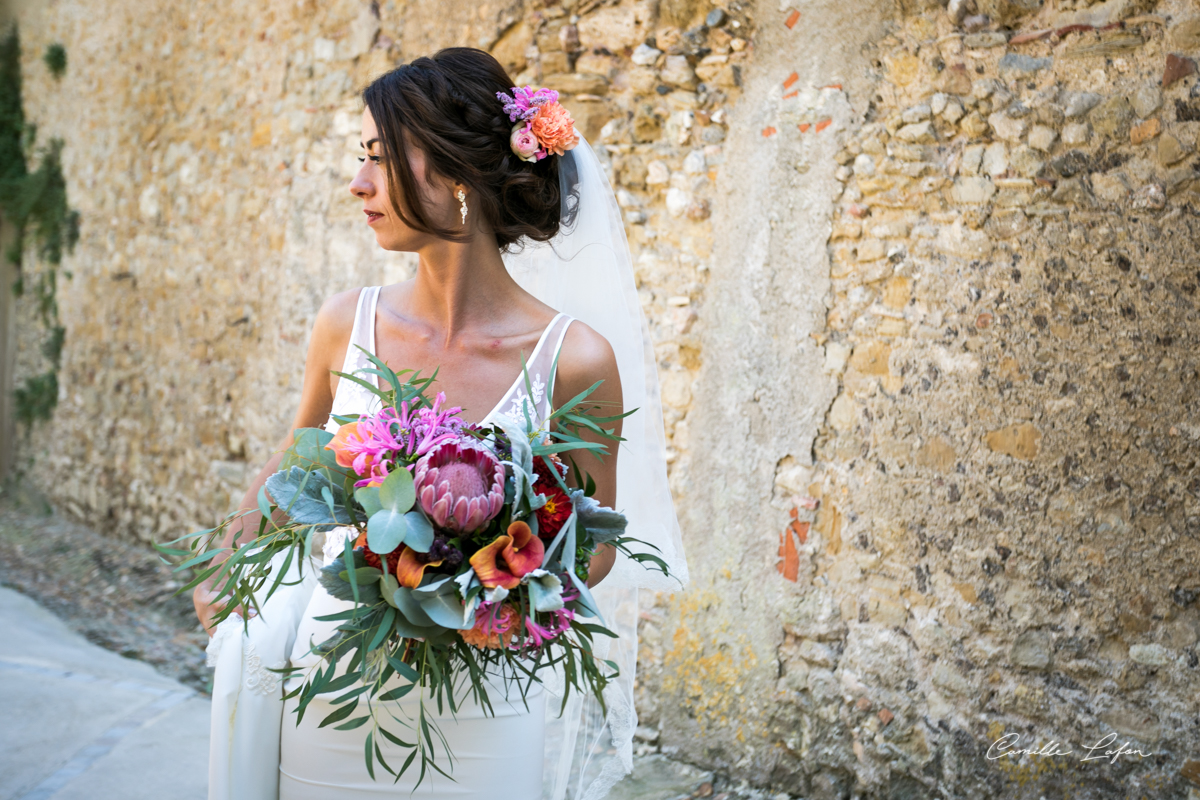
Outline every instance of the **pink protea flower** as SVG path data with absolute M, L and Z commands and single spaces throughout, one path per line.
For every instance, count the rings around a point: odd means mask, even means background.
M 504 501 L 505 469 L 497 458 L 488 450 L 464 440 L 444 442 L 420 459 L 415 465 L 414 478 L 418 501 L 425 512 L 437 527 L 463 533 L 472 533 L 479 530 L 500 512 Z

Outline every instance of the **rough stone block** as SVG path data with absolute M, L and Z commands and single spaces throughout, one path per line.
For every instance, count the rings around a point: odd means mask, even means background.
M 1095 107 L 1088 116 L 1096 135 L 1124 139 L 1128 136 L 1131 122 L 1134 117 L 1134 111 L 1132 105 L 1125 96 L 1116 96 L 1104 101 Z
M 956 178 L 951 190 L 951 197 L 954 202 L 962 204 L 983 204 L 991 200 L 996 191 L 994 183 L 989 178 L 981 176 Z
M 980 171 L 994 178 L 1003 174 L 1009 169 L 1008 147 L 1002 142 L 994 142 L 986 147 L 984 151 Z
M 1045 166 L 1045 161 L 1035 149 L 1024 145 L 1012 149 L 1010 156 L 1010 167 L 1020 176 L 1026 178 L 1032 178 L 1037 176 Z
M 1147 85 L 1143 85 L 1134 92 L 1131 98 L 1131 102 L 1135 112 L 1139 118 L 1147 118 L 1162 106 L 1162 94 L 1158 87 Z
M 1096 173 L 1091 176 L 1092 189 L 1098 199 L 1111 203 L 1122 202 L 1129 196 L 1130 188 L 1122 176 L 1117 173 Z
M 1161 130 L 1161 122 L 1157 118 L 1153 118 L 1132 127 L 1130 131 L 1130 136 L 1131 142 L 1135 145 L 1140 145 L 1158 136 Z
M 1027 127 L 1024 119 L 1015 119 L 1002 110 L 991 114 L 987 120 L 997 138 L 1008 141 L 1019 141 L 1025 134 Z
M 1090 126 L 1085 122 L 1079 123 L 1070 123 L 1063 127 L 1062 138 L 1063 143 L 1069 146 L 1077 146 L 1086 144 L 1090 135 Z
M 915 143 L 928 143 L 936 141 L 936 136 L 932 124 L 928 121 L 905 125 L 896 132 L 896 138 L 906 142 Z
M 1052 128 L 1042 125 L 1035 125 L 1029 134 L 1028 143 L 1031 148 L 1045 152 L 1049 152 L 1057 138 L 1057 132 Z
M 1193 148 L 1187 145 L 1172 133 L 1164 133 L 1158 140 L 1156 157 L 1159 164 L 1163 166 L 1172 166 L 1191 154 Z
M 1012 662 L 1016 665 L 1033 669 L 1043 670 L 1047 668 L 1051 661 L 1051 641 L 1049 632 L 1039 630 L 1027 630 L 1018 636 L 1013 646 L 1011 653 Z
M 1064 115 L 1068 118 L 1075 118 L 1086 114 L 1099 104 L 1103 98 L 1098 94 L 1090 92 L 1074 92 L 1066 96 L 1064 111 Z
M 1054 60 L 1049 57 L 1040 58 L 1018 53 L 1008 52 L 1000 60 L 998 69 L 1002 76 L 1008 78 L 1025 76 L 1050 67 Z

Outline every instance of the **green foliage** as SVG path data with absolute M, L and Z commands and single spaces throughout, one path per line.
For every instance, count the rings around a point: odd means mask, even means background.
M 58 390 L 57 370 L 52 370 L 43 374 L 27 378 L 22 386 L 15 389 L 15 415 L 18 421 L 27 426 L 31 425 L 35 422 L 49 419 L 57 402 Z
M 56 79 L 60 79 L 65 72 L 67 65 L 67 55 L 64 46 L 60 43 L 53 43 L 48 46 L 43 57 L 45 64 Z
M 13 226 L 16 233 L 4 257 L 19 269 L 12 291 L 19 297 L 25 295 L 29 281 L 20 269 L 27 235 L 32 235 L 38 257 L 47 264 L 32 285 L 37 314 L 48 335 L 41 349 L 52 367 L 48 373 L 28 378 L 16 391 L 17 418 L 26 425 L 50 418 L 57 403 L 57 373 L 60 367 L 65 331 L 59 320 L 57 297 L 59 266 L 65 253 L 71 252 L 79 239 L 79 213 L 69 207 L 65 180 L 62 170 L 62 140 L 54 139 L 38 150 L 38 167 L 30 173 L 28 156 L 36 139 L 36 126 L 26 120 L 23 108 L 19 34 L 14 25 L 0 40 L 0 213 L 5 223 Z M 57 79 L 66 69 L 66 52 L 61 44 L 51 44 L 43 60 Z

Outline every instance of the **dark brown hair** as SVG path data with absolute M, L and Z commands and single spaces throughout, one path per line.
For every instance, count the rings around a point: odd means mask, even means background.
M 432 56 L 418 58 L 375 79 L 363 92 L 363 98 L 376 123 L 391 203 L 401 220 L 413 229 L 459 242 L 468 238 L 458 227 L 442 228 L 433 223 L 423 208 L 417 183 L 407 157 L 406 147 L 417 147 L 425 154 L 427 170 L 469 187 L 468 213 L 480 215 L 505 250 L 524 236 L 536 241 L 548 241 L 560 228 L 560 157 L 551 155 L 535 163 L 522 161 L 510 150 L 511 123 L 495 93 L 511 93 L 512 80 L 494 57 L 482 50 L 458 47 L 443 49 Z

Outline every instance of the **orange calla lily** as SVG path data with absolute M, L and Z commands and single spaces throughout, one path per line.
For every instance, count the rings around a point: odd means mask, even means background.
M 346 447 L 352 436 L 356 442 L 361 440 L 358 431 L 359 422 L 352 422 L 341 425 L 331 441 L 326 445 L 325 449 L 334 451 L 337 464 L 344 468 L 352 468 L 356 455 Z
M 402 550 L 395 567 L 395 576 L 400 586 L 414 589 L 419 587 L 426 568 L 440 566 L 444 561 L 440 559 L 435 561 L 423 562 L 418 560 L 416 552 L 410 548 L 402 545 Z
M 540 567 L 544 556 L 544 546 L 540 539 L 533 535 L 530 526 L 522 521 L 516 521 L 509 526 L 507 534 L 499 536 L 490 544 L 476 552 L 469 561 L 482 585 L 487 588 L 501 587 L 511 590 L 520 585 L 522 576 Z
M 508 535 L 512 541 L 503 551 L 503 557 L 512 573 L 519 578 L 536 569 L 540 568 L 544 557 L 544 545 L 538 537 L 534 536 L 529 525 L 521 520 L 511 523 L 508 529 Z

